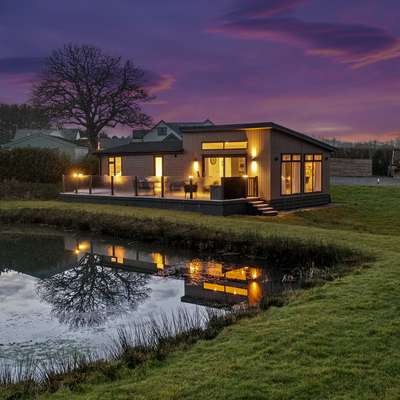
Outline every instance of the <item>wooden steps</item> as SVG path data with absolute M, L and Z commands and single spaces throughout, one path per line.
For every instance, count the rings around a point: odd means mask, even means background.
M 255 215 L 270 216 L 276 216 L 278 213 L 272 206 L 263 200 L 258 198 L 256 199 L 249 199 L 248 202 L 250 208 L 250 212 Z

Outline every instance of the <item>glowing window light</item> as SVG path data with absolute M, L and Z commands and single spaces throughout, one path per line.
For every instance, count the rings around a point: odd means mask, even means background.
M 156 268 L 161 270 L 164 269 L 165 264 L 164 260 L 164 256 L 160 253 L 153 253 L 151 254 L 153 262 L 158 267 Z
M 156 156 L 154 160 L 155 160 L 155 176 L 158 177 L 162 177 L 163 175 L 163 157 L 159 156 Z
M 199 161 L 195 160 L 193 163 L 193 170 L 196 175 L 199 173 Z

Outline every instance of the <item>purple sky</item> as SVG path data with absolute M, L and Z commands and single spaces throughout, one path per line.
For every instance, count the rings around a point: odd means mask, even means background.
M 152 90 L 158 98 L 145 109 L 155 120 L 184 121 L 211 118 L 215 123 L 272 121 L 318 136 L 359 139 L 383 139 L 400 137 L 400 4 L 398 0 L 204 0 L 72 0 L 64 1 L 0 0 L 0 102 L 22 102 L 28 100 L 30 86 L 45 56 L 53 49 L 70 42 L 97 45 L 106 51 L 132 59 L 136 64 L 161 76 Z

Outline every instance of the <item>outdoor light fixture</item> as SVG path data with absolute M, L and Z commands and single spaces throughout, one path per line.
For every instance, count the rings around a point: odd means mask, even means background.
M 241 177 L 245 178 L 248 178 L 248 175 L 244 175 Z

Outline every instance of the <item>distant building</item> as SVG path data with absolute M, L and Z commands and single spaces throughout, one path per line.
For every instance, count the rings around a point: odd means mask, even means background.
M 87 140 L 78 129 L 32 129 L 21 129 L 17 131 L 13 140 L 3 145 L 2 148 L 6 149 L 25 148 L 40 148 L 57 150 L 65 154 L 73 161 L 78 161 L 84 158 L 88 153 Z
M 57 150 L 65 154 L 74 162 L 83 159 L 89 152 L 87 135 L 79 129 L 73 128 L 62 128 L 60 129 L 55 128 L 51 129 L 18 129 L 12 141 L 7 143 L 1 147 L 5 149 L 24 148 L 44 148 Z M 118 146 L 125 145 L 131 142 L 131 137 L 101 137 L 99 140 L 99 149 L 103 150 Z

